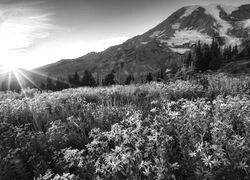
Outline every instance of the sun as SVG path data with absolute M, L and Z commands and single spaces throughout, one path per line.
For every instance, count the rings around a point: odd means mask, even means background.
M 2 68 L 0 68 L 2 72 L 16 72 L 20 67 L 20 60 L 23 60 L 19 58 L 21 57 L 17 55 L 19 54 L 12 52 L 6 52 L 8 53 L 4 53 L 0 55 L 1 56 L 0 58 L 5 60 L 1 62 L 0 63 L 0 67 Z
M 17 71 L 19 67 L 15 65 L 11 64 L 6 64 L 4 65 L 3 66 L 3 70 L 6 72 L 16 72 Z

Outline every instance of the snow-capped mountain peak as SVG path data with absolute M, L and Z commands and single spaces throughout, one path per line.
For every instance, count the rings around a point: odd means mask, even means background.
M 250 42 L 250 4 L 236 7 L 218 4 L 212 4 L 207 6 L 190 6 L 184 7 L 178 10 L 157 26 L 143 34 L 135 37 L 118 46 L 111 47 L 102 52 L 89 54 L 73 60 L 65 60 L 48 66 L 42 67 L 38 69 L 39 72 L 46 73 L 51 75 L 55 72 L 63 74 L 78 72 L 83 74 L 85 69 L 89 70 L 99 77 L 103 77 L 113 69 L 117 70 L 117 76 L 124 82 L 124 78 L 129 74 L 133 74 L 135 78 L 145 76 L 148 72 L 152 72 L 156 73 L 163 68 L 168 68 L 173 64 L 182 64 L 183 55 L 192 49 L 192 46 L 199 41 L 202 43 L 211 44 L 213 39 L 217 39 L 221 46 L 229 45 L 233 46 L 237 44 L 244 48 L 244 45 Z M 69 66 L 72 71 L 68 72 Z
M 185 12 L 180 18 L 182 19 L 182 18 L 190 16 L 192 13 L 200 7 L 202 6 L 194 5 L 196 6 L 192 6 L 186 7 L 186 11 Z
M 149 37 L 157 40 L 169 47 L 175 52 L 178 52 L 178 49 L 181 49 L 180 53 L 185 53 L 184 49 L 189 50 L 192 45 L 199 41 L 210 44 L 215 37 L 222 43 L 220 44 L 225 46 L 230 45 L 241 45 L 242 41 L 250 34 L 250 5 L 246 5 L 238 7 L 231 6 L 227 5 L 217 4 L 209 4 L 211 5 L 204 6 L 194 5 L 185 7 L 180 9 L 174 13 L 167 19 L 162 23 L 156 27 L 145 34 L 145 35 Z

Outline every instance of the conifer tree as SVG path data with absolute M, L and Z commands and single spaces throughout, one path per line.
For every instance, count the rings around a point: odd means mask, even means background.
M 192 56 L 190 51 L 188 55 L 184 61 L 184 65 L 188 67 L 191 66 L 192 60 Z
M 161 79 L 164 80 L 164 69 L 162 67 L 160 74 Z
M 83 86 L 87 86 L 91 87 L 96 86 L 96 82 L 94 78 L 91 73 L 87 70 L 84 72 L 84 75 L 81 81 L 81 85 Z
M 146 76 L 146 81 L 149 82 L 153 81 L 153 77 L 151 73 L 148 73 L 147 78 Z
M 61 90 L 69 88 L 69 85 L 65 82 L 64 81 L 62 78 L 57 78 L 56 82 L 55 83 L 55 90 L 57 91 L 61 91 Z
M 71 84 L 73 84 L 73 77 L 70 75 L 68 75 L 68 82 Z
M 54 90 L 54 85 L 52 79 L 48 76 L 47 75 L 46 84 L 46 89 L 49 90 Z
M 45 90 L 46 88 L 46 86 L 44 82 L 42 80 L 40 84 L 40 89 Z
M 213 70 L 217 70 L 221 65 L 222 63 L 221 58 L 222 60 L 221 55 L 220 48 L 218 43 L 215 41 L 214 40 L 211 46 L 211 60 L 209 65 L 209 69 Z
M 228 47 L 224 48 L 223 57 L 224 62 L 227 63 L 231 61 L 232 61 L 232 48 L 230 44 Z
M 112 69 L 111 73 L 108 74 L 105 78 L 103 82 L 103 85 L 109 86 L 110 85 L 114 85 L 115 83 L 115 71 L 113 70 Z
M 211 61 L 211 50 L 209 46 L 210 45 L 204 44 L 203 49 L 203 55 L 204 53 L 203 58 L 204 63 L 203 68 L 202 70 L 205 71 L 209 69 L 209 65 Z
M 131 75 L 127 76 L 127 77 L 125 81 L 125 85 L 127 85 L 131 84 L 132 81 L 134 81 L 134 77 Z
M 75 73 L 72 80 L 72 84 L 76 86 L 80 86 L 80 77 L 78 73 L 79 72 L 75 72 Z
M 235 59 L 237 59 L 239 54 L 238 47 L 238 45 L 235 45 L 232 51 L 232 57 Z
M 250 47 L 247 43 L 245 50 L 244 51 L 244 58 L 250 59 Z
M 204 61 L 203 54 L 201 44 L 201 43 L 199 40 L 198 43 L 195 48 L 196 59 L 195 62 L 195 67 L 196 71 L 202 71 L 202 72 L 206 70 L 207 69 L 205 59 Z

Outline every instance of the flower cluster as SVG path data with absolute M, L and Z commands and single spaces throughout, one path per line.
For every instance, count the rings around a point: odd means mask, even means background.
M 71 179 L 75 180 L 82 179 L 194 179 L 250 179 L 250 97 L 249 93 L 250 85 L 250 78 L 246 76 L 233 77 L 223 74 L 209 74 L 207 75 L 199 75 L 189 80 L 179 80 L 162 83 L 153 82 L 148 84 L 138 85 L 69 89 L 58 92 L 40 92 L 34 89 L 25 90 L 21 93 L 6 92 L 0 94 L 0 179 L 7 180 L 24 179 L 48 180 Z

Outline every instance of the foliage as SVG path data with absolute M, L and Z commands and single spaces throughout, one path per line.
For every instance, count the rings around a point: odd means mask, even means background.
M 149 82 L 153 81 L 153 77 L 152 73 L 148 73 L 147 78 L 146 76 L 146 81 Z
M 115 80 L 115 71 L 113 70 L 108 74 L 107 75 L 103 81 L 103 83 L 101 83 L 105 86 L 107 86 L 114 85 L 116 83 Z
M 218 70 L 222 63 L 221 58 L 222 60 L 221 53 L 221 49 L 217 41 L 215 40 L 214 39 L 212 43 L 210 46 L 206 44 L 205 43 L 202 47 L 200 40 L 198 43 L 195 48 L 195 50 L 196 58 L 194 63 L 196 71 L 200 71 L 203 72 L 209 69 L 212 70 Z
M 125 85 L 127 85 L 131 84 L 132 81 L 134 81 L 134 77 L 131 75 L 127 76 L 127 77 L 125 81 Z
M 33 179 L 37 180 L 82 179 L 214 179 L 250 179 L 250 125 L 249 121 L 250 115 L 250 76 L 234 76 L 218 73 L 220 74 L 197 74 L 189 80 L 174 80 L 163 83 L 153 82 L 141 85 L 137 84 L 124 86 L 97 87 L 93 88 L 85 87 L 74 89 L 69 89 L 58 92 L 43 92 L 33 89 L 26 89 L 19 93 L 13 92 L 0 92 L 0 180 L 22 180 Z
M 81 81 L 81 85 L 83 86 L 87 86 L 92 87 L 96 85 L 96 82 L 94 78 L 90 72 L 86 70 L 84 73 L 84 76 Z

